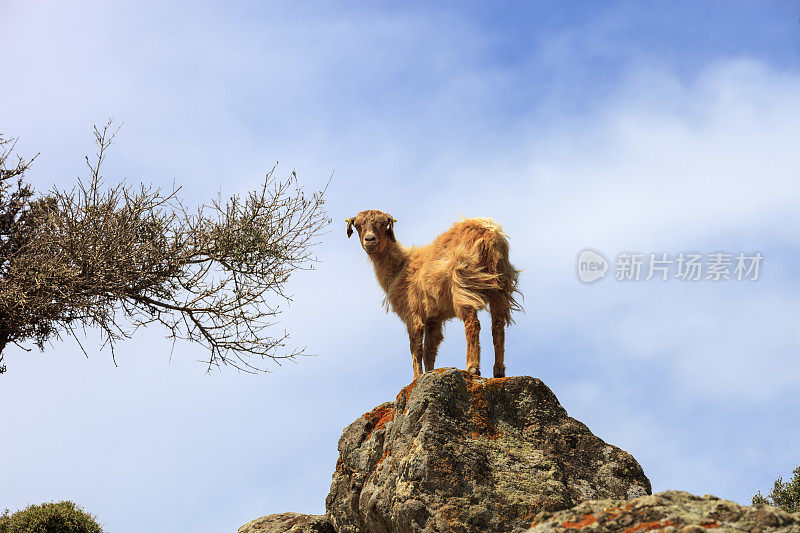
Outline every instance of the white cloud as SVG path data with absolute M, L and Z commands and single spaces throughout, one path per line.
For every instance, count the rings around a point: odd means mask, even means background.
M 335 168 L 328 204 L 335 223 L 320 249 L 319 271 L 297 275 L 290 285 L 295 298 L 284 319 L 295 340 L 317 355 L 258 379 L 235 374 L 202 375 L 195 346 L 178 345 L 172 365 L 167 365 L 168 344 L 152 329 L 120 347 L 120 369 L 112 368 L 108 352 L 85 359 L 71 343 L 58 344 L 43 357 L 9 350 L 0 401 L 18 406 L 5 420 L 17 438 L 0 443 L 4 481 L 0 497 L 10 507 L 57 497 L 78 499 L 115 529 L 124 530 L 133 507 L 150 508 L 154 523 L 181 523 L 194 515 L 196 531 L 236 527 L 262 513 L 284 511 L 321 512 L 341 428 L 377 403 L 390 399 L 412 376 L 404 327 L 380 308 L 381 293 L 357 243 L 344 237 L 343 219 L 364 208 L 387 209 L 398 219 L 397 234 L 405 244 L 425 244 L 460 216 L 494 216 L 511 236 L 512 260 L 521 268 L 527 311 L 508 334 L 510 372 L 542 376 L 572 413 L 609 441 L 631 450 L 659 488 L 685 488 L 702 493 L 707 480 L 730 487 L 727 497 L 743 498 L 754 490 L 754 471 L 784 470 L 787 453 L 769 438 L 798 439 L 797 429 L 777 428 L 770 417 L 748 419 L 754 440 L 745 442 L 735 430 L 742 416 L 776 404 L 790 413 L 800 407 L 791 385 L 798 372 L 797 285 L 789 258 L 797 258 L 799 210 L 800 76 L 743 57 L 720 61 L 689 80 L 651 66 L 630 68 L 610 97 L 594 95 L 580 114 L 563 106 L 556 95 L 504 115 L 502 99 L 536 73 L 541 54 L 513 72 L 477 61 L 488 37 L 472 33 L 465 22 L 363 15 L 353 18 L 321 12 L 309 17 L 277 11 L 257 24 L 211 10 L 176 8 L 160 17 L 148 10 L 83 9 L 20 2 L 2 10 L 17 23 L 0 31 L 0 45 L 23 51 L 7 60 L 21 82 L 3 86 L 0 122 L 28 153 L 43 152 L 31 176 L 41 190 L 53 182 L 66 186 L 81 169 L 80 154 L 91 150 L 89 126 L 111 114 L 126 123 L 105 174 L 183 185 L 190 202 L 250 187 L 278 159 L 283 172 L 295 166 L 306 185 L 321 186 Z M 621 284 L 608 279 L 593 287 L 581 286 L 574 274 L 575 254 L 587 245 L 612 255 L 625 249 L 657 252 L 762 250 L 767 271 L 752 285 Z M 448 328 L 440 363 L 463 366 L 463 333 L 455 322 Z M 696 437 L 717 413 L 716 442 Z M 554 46 L 570 56 L 569 34 Z M 164 504 L 188 492 L 184 508 Z M 742 472 L 730 472 L 731 461 L 743 462 Z M 32 27 L 45 39 L 28 39 Z

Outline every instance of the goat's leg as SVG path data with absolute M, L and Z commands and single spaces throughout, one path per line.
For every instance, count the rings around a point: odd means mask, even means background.
M 480 330 L 480 323 L 477 316 L 477 310 L 473 308 L 462 308 L 461 317 L 465 324 L 465 330 L 467 345 L 466 361 L 467 365 L 467 371 L 475 375 L 480 375 L 480 342 L 479 338 Z
M 426 372 L 433 370 L 435 367 L 435 361 L 437 354 L 438 348 L 443 339 L 442 326 L 442 322 L 428 322 L 425 327 L 424 344 L 424 348 L 423 353 L 425 369 Z
M 412 364 L 415 380 L 422 374 L 423 350 L 423 344 L 424 326 L 418 326 L 410 325 L 407 327 L 410 341 L 410 349 L 412 357 Z
M 496 378 L 505 377 L 504 353 L 506 317 L 508 313 L 507 308 L 503 307 L 504 303 L 494 299 L 490 304 L 490 309 L 492 324 L 492 333 L 495 355 L 495 362 L 492 375 Z

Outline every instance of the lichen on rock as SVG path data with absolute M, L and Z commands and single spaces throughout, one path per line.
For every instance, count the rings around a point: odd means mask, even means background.
M 395 401 L 384 404 L 347 426 L 339 442 L 339 456 L 326 506 L 332 524 L 338 532 L 451 531 L 520 531 L 529 528 L 538 512 L 567 509 L 587 499 L 636 497 L 650 493 L 650 484 L 638 463 L 627 453 L 593 435 L 586 426 L 569 417 L 550 389 L 539 380 L 528 376 L 486 380 L 455 369 L 442 369 L 427 373 L 399 393 Z
M 509 532 L 557 533 L 581 531 L 601 533 L 620 532 L 700 533 L 711 530 L 762 533 L 800 533 L 800 513 L 790 514 L 769 505 L 743 506 L 708 495 L 700 498 L 687 492 L 669 491 L 650 496 L 651 485 L 633 456 L 595 436 L 584 424 L 568 416 L 549 387 L 533 377 L 485 379 L 454 369 L 441 369 L 426 373 L 400 391 L 394 402 L 387 402 L 362 415 L 345 429 L 338 443 L 339 453 L 324 516 L 284 513 L 260 518 L 241 527 L 238 533 L 280 533 Z
M 528 533 L 564 533 L 582 532 L 609 533 L 613 532 L 632 533 L 650 531 L 662 533 L 700 533 L 710 531 L 724 531 L 766 533 L 800 533 L 800 512 L 791 515 L 778 508 L 765 505 L 745 506 L 709 495 L 702 497 L 681 491 L 667 491 L 629 500 L 601 500 L 584 502 L 569 510 L 552 513 L 544 512 L 537 515 L 535 525 Z

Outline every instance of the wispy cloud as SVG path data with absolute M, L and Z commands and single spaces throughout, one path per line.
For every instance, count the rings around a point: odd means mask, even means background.
M 169 365 L 169 346 L 154 328 L 119 346 L 117 370 L 106 353 L 85 358 L 71 342 L 57 343 L 45 356 L 10 351 L 0 401 L 17 406 L 3 419 L 13 438 L 0 441 L 1 499 L 9 508 L 54 498 L 77 499 L 115 530 L 156 529 L 220 531 L 272 511 L 322 512 L 341 428 L 377 403 L 391 399 L 412 376 L 403 326 L 380 309 L 381 293 L 358 243 L 344 238 L 343 219 L 362 209 L 379 208 L 396 215 L 398 238 L 406 244 L 425 244 L 460 216 L 494 216 L 511 236 L 512 260 L 521 268 L 526 309 L 508 335 L 510 372 L 544 378 L 569 411 L 605 439 L 632 451 L 659 489 L 679 488 L 744 500 L 797 460 L 783 443 L 798 441 L 798 425 L 782 423 L 800 407 L 791 387 L 798 374 L 798 236 L 800 113 L 800 74 L 789 55 L 743 29 L 737 44 L 696 46 L 691 28 L 673 22 L 682 16 L 648 17 L 630 3 L 575 14 L 532 8 L 486 14 L 474 6 L 459 12 L 418 5 L 404 12 L 352 5 L 339 11 L 320 5 L 301 13 L 288 4 L 265 9 L 242 3 L 224 11 L 209 6 L 73 5 L 19 2 L 1 6 L 0 47 L 15 50 L 5 64 L 19 82 L 0 86 L 2 128 L 28 153 L 43 152 L 30 176 L 39 189 L 69 185 L 81 169 L 80 154 L 91 151 L 89 126 L 112 115 L 125 123 L 105 175 L 185 186 L 185 197 L 194 202 L 254 187 L 262 174 L 280 159 L 279 173 L 294 167 L 308 186 L 322 186 L 335 169 L 328 205 L 336 223 L 319 248 L 319 270 L 294 276 L 290 287 L 294 297 L 282 324 L 315 355 L 260 378 L 231 374 L 203 375 L 196 346 L 178 345 Z M 575 279 L 575 254 L 588 245 L 605 252 L 760 251 L 766 256 L 761 280 L 751 283 L 603 282 L 586 287 Z M 440 364 L 463 366 L 464 341 L 459 324 L 448 326 Z M 773 38 L 788 39 L 772 4 L 763 23 Z M 484 328 L 484 357 L 490 358 L 488 328 Z M 706 31 L 723 31 L 708 17 Z M 134 506 L 151 511 L 132 516 Z

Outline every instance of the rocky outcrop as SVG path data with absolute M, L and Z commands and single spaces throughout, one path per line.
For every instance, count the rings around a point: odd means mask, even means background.
M 697 533 L 708 530 L 762 533 L 773 532 L 800 533 L 800 513 L 788 514 L 772 506 L 743 506 L 711 496 L 700 497 L 676 490 L 650 495 L 651 486 L 638 463 L 626 452 L 595 437 L 585 425 L 569 417 L 549 388 L 536 378 L 526 377 L 484 379 L 456 369 L 442 369 L 427 373 L 401 391 L 394 402 L 384 403 L 347 426 L 337 446 L 340 452 L 326 504 L 327 514 L 319 516 L 285 513 L 259 518 L 239 528 L 239 533 L 363 533 L 433 531 L 471 532 L 476 531 L 554 533 L 563 531 Z
M 585 500 L 613 498 L 626 499 L 650 494 L 650 483 L 633 456 L 593 435 L 586 426 L 569 416 L 543 381 L 530 377 L 483 379 L 455 369 L 442 369 L 427 373 L 400 392 L 395 401 L 383 404 L 347 426 L 339 442 L 339 456 L 326 506 L 329 518 L 337 532 L 474 531 L 522 531 L 531 526 L 538 512 L 568 509 Z
M 238 529 L 238 533 L 336 533 L 332 525 L 327 519 L 325 515 L 308 515 L 289 512 L 267 516 L 254 520 L 242 526 Z
M 800 513 L 789 514 L 773 506 L 744 506 L 708 495 L 701 497 L 683 491 L 668 491 L 631 500 L 612 500 L 588 501 L 566 511 L 540 513 L 535 519 L 536 525 L 528 531 L 534 533 L 585 532 L 619 532 L 628 533 L 652 531 L 656 530 L 660 533 L 699 533 L 709 531 L 721 531 L 763 533 L 800 533 Z

